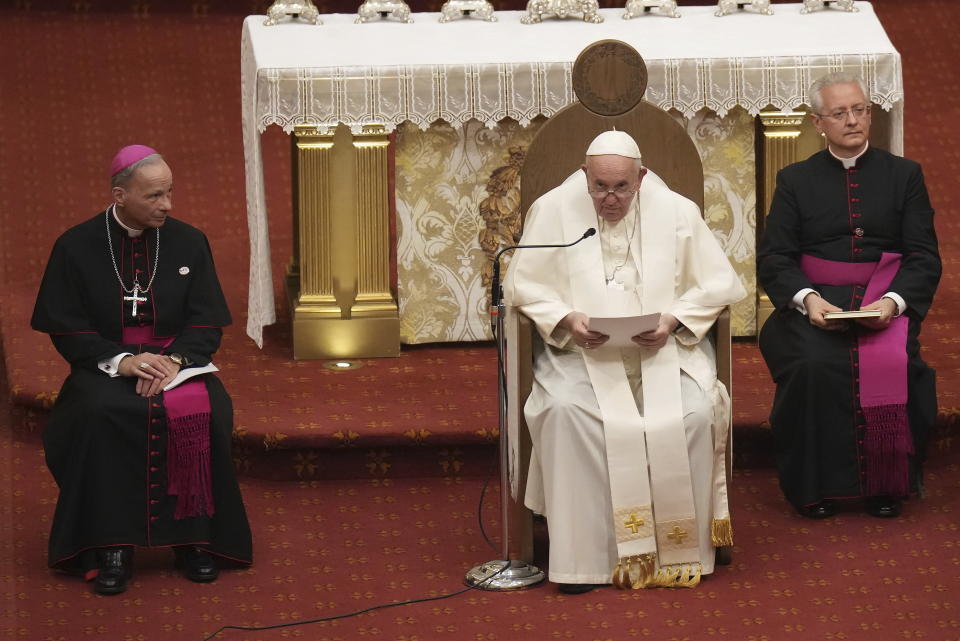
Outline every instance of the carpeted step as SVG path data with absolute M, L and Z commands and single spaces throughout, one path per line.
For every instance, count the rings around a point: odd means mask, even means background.
M 319 361 L 292 360 L 289 320 L 267 328 L 262 351 L 244 335 L 240 321 L 226 329 L 222 346 L 215 359 L 223 382 L 235 401 L 235 451 L 238 468 L 245 474 L 274 479 L 336 478 L 462 474 L 485 474 L 494 461 L 498 434 L 495 347 L 488 343 L 405 346 L 399 358 L 358 360 L 358 369 L 332 370 Z M 21 429 L 38 432 L 68 370 L 47 337 L 28 328 L 36 284 L 20 282 L 0 293 L 0 303 L 5 311 L 0 320 L 0 334 L 11 393 Z M 766 414 L 767 382 L 764 371 L 758 372 L 753 345 L 739 342 L 734 351 L 737 373 L 735 410 L 737 429 L 754 430 L 749 439 L 759 441 L 757 447 L 737 442 L 737 463 L 752 467 L 769 464 L 766 430 L 760 426 Z
M 404 347 L 399 358 L 358 360 L 358 369 L 331 370 L 320 361 L 299 361 L 292 359 L 289 321 L 282 320 L 266 329 L 264 349 L 259 349 L 243 332 L 241 321 L 227 328 L 215 361 L 221 369 L 220 375 L 235 404 L 235 461 L 242 474 L 269 479 L 313 479 L 483 475 L 495 464 L 498 433 L 495 348 L 490 343 L 446 344 Z M 0 292 L 0 334 L 17 429 L 37 434 L 68 370 L 47 337 L 28 328 L 36 285 L 22 282 Z M 767 418 L 772 397 L 772 384 L 754 341 L 741 339 L 733 344 L 734 380 L 733 391 L 734 465 L 740 469 L 772 466 L 774 449 Z M 941 409 L 940 424 L 955 432 L 958 412 Z

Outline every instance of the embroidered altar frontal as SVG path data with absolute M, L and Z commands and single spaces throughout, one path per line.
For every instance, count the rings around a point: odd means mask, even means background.
M 519 173 L 527 147 L 539 127 L 539 120 L 523 128 L 510 119 L 489 128 L 474 120 L 456 129 L 440 122 L 423 131 L 409 122 L 396 129 L 396 195 L 398 239 L 397 261 L 402 342 L 409 343 L 485 340 L 491 338 L 488 311 L 492 257 L 500 247 L 516 242 L 520 236 Z M 750 294 L 733 308 L 732 323 L 735 334 L 755 334 L 755 191 L 753 118 L 744 110 L 736 107 L 723 117 L 704 109 L 688 120 L 677 115 L 696 144 L 704 165 L 705 191 L 704 215 Z

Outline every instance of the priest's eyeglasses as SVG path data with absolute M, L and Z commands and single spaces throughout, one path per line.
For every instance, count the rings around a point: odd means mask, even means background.
M 868 104 L 864 105 L 856 105 L 847 110 L 842 110 L 838 109 L 826 114 L 819 114 L 821 117 L 830 118 L 838 122 L 842 122 L 847 120 L 848 114 L 851 114 L 858 120 L 862 118 L 871 111 L 871 105 Z
M 638 189 L 630 189 L 626 187 L 619 187 L 612 189 L 592 189 L 587 192 L 594 198 L 601 200 L 605 199 L 608 195 L 612 194 L 619 199 L 625 199 L 631 197 L 637 193 Z

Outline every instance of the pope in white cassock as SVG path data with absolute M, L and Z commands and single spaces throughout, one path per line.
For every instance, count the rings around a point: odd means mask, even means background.
M 506 302 L 528 316 L 538 329 L 533 388 L 524 409 L 533 444 L 525 504 L 547 518 L 550 541 L 549 577 L 565 593 L 579 593 L 610 582 L 621 588 L 692 587 L 715 567 L 715 546 L 732 544 L 724 463 L 731 404 L 726 390 L 717 379 L 714 348 L 707 333 L 723 308 L 745 297 L 745 290 L 694 203 L 669 189 L 642 165 L 638 144 L 625 132 L 610 131 L 600 134 L 589 146 L 583 168 L 533 203 L 526 218 L 521 244 L 560 244 L 573 242 L 594 226 L 600 233 L 566 249 L 519 249 L 512 258 L 505 282 Z M 607 347 L 609 336 L 590 330 L 590 317 L 633 316 L 660 312 L 658 328 L 631 337 L 635 347 Z

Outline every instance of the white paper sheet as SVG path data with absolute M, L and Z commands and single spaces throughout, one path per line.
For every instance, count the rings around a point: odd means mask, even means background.
M 661 313 L 654 313 L 640 316 L 612 317 L 599 317 L 591 318 L 589 322 L 589 329 L 609 336 L 609 340 L 601 347 L 613 347 L 620 348 L 638 346 L 630 339 L 634 336 L 657 328 Z
M 219 371 L 219 368 L 217 367 L 212 362 L 204 366 L 183 368 L 169 384 L 163 388 L 163 391 L 168 391 L 176 387 L 192 377 L 203 374 Z

